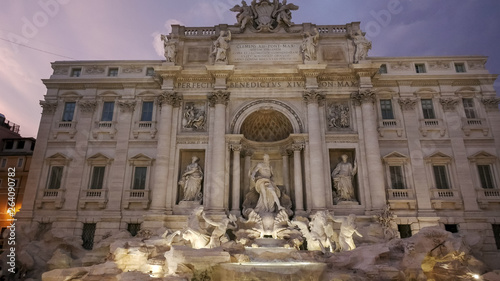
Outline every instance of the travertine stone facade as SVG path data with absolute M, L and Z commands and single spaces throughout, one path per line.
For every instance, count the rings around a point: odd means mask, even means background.
M 485 70 L 486 57 L 476 56 L 444 57 L 357 57 L 354 36 L 360 37 L 359 22 L 344 25 L 320 26 L 306 23 L 268 32 L 228 25 L 194 28 L 174 25 L 168 38 L 175 43 L 176 52 L 170 52 L 169 61 L 77 61 L 53 63 L 54 75 L 43 81 L 47 88 L 47 94 L 41 103 L 44 108 L 23 206 L 18 218 L 24 222 L 49 223 L 71 236 L 80 237 L 84 223 L 97 223 L 96 237 L 101 237 L 111 230 L 127 228 L 127 224 L 141 223 L 143 228 L 167 227 L 181 229 L 190 210 L 201 204 L 213 215 L 229 211 L 240 215 L 243 200 L 250 187 L 248 171 L 268 153 L 274 171 L 274 180 L 292 199 L 294 212 L 299 215 L 309 211 L 329 210 L 338 215 L 356 214 L 360 218 L 368 219 L 389 204 L 397 216 L 397 224 L 410 226 L 413 233 L 428 225 L 457 225 L 460 232 L 476 232 L 483 237 L 484 254 L 499 258 L 492 225 L 500 225 L 500 113 L 493 83 L 497 76 Z M 353 179 L 356 201 L 337 201 L 331 174 L 343 153 L 357 164 L 357 172 Z M 179 180 L 193 156 L 198 157 L 203 174 L 201 197 L 194 201 L 182 201 Z M 315 50 L 316 60 L 303 58 L 305 32 L 314 35 L 317 29 L 318 35 Z M 224 61 L 216 61 L 213 52 L 221 33 L 229 45 Z M 52 171 L 62 166 L 60 177 Z

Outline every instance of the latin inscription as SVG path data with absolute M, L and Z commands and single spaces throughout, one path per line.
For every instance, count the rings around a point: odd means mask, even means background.
M 282 43 L 278 44 L 232 44 L 230 50 L 230 58 L 233 63 L 242 62 L 300 62 L 301 60 L 300 45 L 291 43 Z
M 227 84 L 228 88 L 246 88 L 250 89 L 255 88 L 303 88 L 306 86 L 304 81 L 273 81 L 269 82 L 230 82 Z M 337 81 L 323 81 L 319 82 L 319 88 L 353 88 L 358 87 L 358 82 L 354 80 L 339 80 Z M 215 86 L 213 83 L 201 82 L 181 82 L 176 84 L 176 89 L 211 89 Z

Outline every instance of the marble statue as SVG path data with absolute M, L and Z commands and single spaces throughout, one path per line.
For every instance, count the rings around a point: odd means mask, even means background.
M 357 165 L 354 161 L 354 166 L 349 162 L 347 162 L 348 158 L 346 154 L 341 155 L 342 162 L 338 163 L 336 167 L 333 171 L 331 175 L 333 179 L 334 183 L 334 187 L 337 194 L 336 201 L 356 201 L 355 196 L 353 184 L 353 178 L 357 171 Z
M 230 228 L 234 228 L 234 223 L 238 220 L 235 216 L 230 214 L 229 217 L 224 218 L 219 222 L 208 218 L 204 212 L 202 212 L 202 217 L 208 225 L 215 227 L 211 234 L 209 242 L 207 245 L 208 248 L 213 248 L 221 246 L 221 244 L 229 241 L 229 237 L 227 236 L 226 231 Z
M 228 31 L 220 31 L 220 35 L 219 36 L 213 43 L 213 51 L 211 55 L 215 57 L 215 63 L 224 62 L 222 63 L 227 63 L 227 51 L 229 48 L 229 43 L 231 40 L 231 33 L 228 29 Z
M 166 35 L 161 35 L 161 38 L 164 43 L 164 54 L 167 62 L 174 62 L 175 64 L 176 48 L 176 42 L 172 42 L 170 39 L 169 41 Z
M 259 192 L 259 198 L 257 203 L 254 209 L 257 213 L 264 212 L 275 212 L 284 209 L 281 205 L 279 199 L 281 197 L 281 193 L 278 187 L 274 184 L 273 179 L 273 171 L 269 161 L 269 155 L 265 154 L 263 158 L 264 158 L 264 162 L 258 163 L 250 173 L 251 180 L 255 182 L 255 189 L 258 194 Z
M 303 35 L 303 41 L 301 47 L 301 53 L 302 51 L 304 57 L 304 61 L 316 61 L 317 59 L 316 48 L 318 44 L 319 37 L 319 33 L 317 29 L 315 28 L 313 29 L 314 33 L 313 35 L 309 32 L 305 32 Z
M 278 23 L 282 23 L 286 26 L 289 27 L 294 23 L 290 22 L 292 17 L 291 10 L 298 10 L 299 7 L 291 3 L 287 4 L 287 0 L 283 0 L 283 3 L 278 4 L 278 9 L 273 12 L 273 16 L 275 16 Z
M 353 238 L 354 233 L 360 237 L 364 237 L 356 230 L 356 225 L 355 223 L 356 217 L 354 214 L 350 214 L 347 218 L 333 218 L 333 222 L 341 223 L 339 239 L 340 251 L 348 251 L 352 250 L 356 248 Z
M 240 30 L 243 31 L 246 27 L 248 24 L 252 25 L 254 16 L 253 11 L 251 6 L 248 6 L 246 2 L 242 0 L 242 6 L 236 5 L 232 8 L 229 10 L 233 12 L 238 12 L 237 16 L 237 26 L 240 26 Z
M 291 224 L 297 226 L 300 230 L 304 237 L 306 238 L 308 250 L 315 251 L 321 251 L 326 254 L 327 248 L 330 252 L 334 252 L 339 242 L 338 238 L 338 234 L 333 230 L 333 217 L 326 211 L 319 211 L 310 217 L 312 221 L 308 222 L 307 218 L 302 217 L 298 217 L 291 221 Z
M 384 209 L 379 215 L 375 216 L 376 219 L 382 227 L 384 231 L 384 237 L 386 240 L 390 240 L 395 238 L 399 238 L 399 234 L 397 230 L 397 225 L 395 221 L 396 216 L 394 212 L 390 211 L 390 206 L 391 205 L 387 204 Z
M 191 164 L 187 166 L 185 171 L 182 175 L 181 179 L 178 184 L 183 190 L 183 197 L 182 201 L 197 201 L 201 199 L 201 185 L 203 178 L 203 171 L 199 163 L 199 158 L 193 155 Z
M 354 63 L 358 63 L 362 60 L 365 60 L 368 54 L 368 52 L 372 47 L 372 46 L 371 42 L 366 39 L 364 35 L 366 34 L 361 31 L 362 30 L 357 30 L 352 37 L 353 42 L 355 46 Z

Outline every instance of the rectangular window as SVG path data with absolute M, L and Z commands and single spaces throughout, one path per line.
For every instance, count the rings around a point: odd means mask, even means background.
M 146 70 L 146 76 L 154 76 L 155 74 L 154 68 L 150 67 L 149 66 Z
M 398 229 L 401 238 L 408 238 L 412 236 L 411 225 L 410 225 L 404 224 L 406 225 L 398 225 Z
M 8 140 L 6 141 L 5 142 L 5 149 L 13 149 L 14 145 L 14 141 L 12 140 Z
M 70 122 L 73 121 L 74 113 L 76 105 L 76 102 L 66 102 L 64 108 L 63 116 L 62 121 L 66 122 Z
M 135 237 L 140 230 L 140 228 L 141 224 L 137 223 L 129 223 L 127 227 L 127 229 L 131 235 Z
M 474 106 L 474 102 L 472 98 L 464 98 L 463 100 L 462 98 L 466 118 L 470 119 L 474 119 L 477 118 L 476 115 Z
M 24 162 L 24 158 L 18 158 L 17 167 L 22 167 L 22 166 Z
M 382 115 L 382 119 L 394 119 L 392 104 L 391 100 L 380 100 L 381 111 Z
M 458 225 L 456 224 L 445 224 L 444 227 L 445 225 L 445 230 L 452 233 L 456 233 L 460 232 L 458 230 Z
M 423 113 L 424 119 L 435 119 L 435 115 L 434 112 L 432 99 L 422 99 L 421 102 Z
M 80 77 L 81 73 L 81 68 L 74 68 L 70 70 L 72 71 L 71 72 L 70 76 L 73 77 Z
M 491 167 L 490 165 L 477 165 L 478 169 L 479 176 L 482 188 L 487 189 L 491 189 L 495 188 L 493 178 Z
M 105 168 L 104 166 L 94 166 L 92 171 L 92 175 L 90 189 L 102 189 L 103 187 L 104 178 Z
M 132 189 L 135 189 L 144 190 L 146 186 L 146 179 L 147 171 L 147 167 L 135 167 L 134 176 L 133 185 Z
M 94 239 L 96 227 L 96 223 L 84 223 L 83 226 L 82 233 L 82 237 L 83 245 L 82 243 L 83 248 L 88 250 L 92 250 L 94 242 Z
M 500 251 L 500 224 L 492 224 L 493 231 L 494 235 L 494 238 L 496 243 L 497 249 L 499 249 Z
M 438 189 L 450 189 L 449 183 L 447 177 L 446 166 L 440 165 L 437 165 L 433 166 L 434 176 L 437 190 Z
M 153 109 L 153 105 L 155 104 L 151 101 L 152 102 L 143 102 L 142 107 L 141 121 L 152 121 Z
M 466 72 L 465 65 L 464 63 L 455 63 L 455 69 L 457 73 L 464 73 Z
M 118 68 L 109 68 L 108 72 L 108 76 L 110 76 L 114 77 L 118 76 Z
M 17 144 L 16 149 L 24 149 L 25 143 L 25 141 L 23 141 L 19 140 L 18 142 L 17 140 Z
M 47 189 L 58 189 L 61 187 L 61 183 L 63 170 L 63 166 L 52 166 L 50 172 L 49 180 L 48 184 Z
M 2 158 L 1 163 L 1 168 L 5 168 L 7 163 L 7 159 L 6 158 Z
M 403 175 L 403 171 L 402 166 L 390 166 L 391 186 L 392 189 L 405 189 L 405 187 Z
M 415 64 L 415 67 L 416 73 L 426 73 L 426 71 L 425 64 Z
M 387 68 L 386 64 L 382 64 L 379 69 L 379 73 L 382 74 L 387 74 Z
M 114 102 L 105 102 L 104 101 L 102 114 L 101 121 L 112 121 L 113 119 L 114 106 Z

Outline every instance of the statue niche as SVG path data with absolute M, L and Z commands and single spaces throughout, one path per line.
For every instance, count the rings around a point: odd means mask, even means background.
M 178 197 L 178 201 L 184 205 L 187 203 L 199 205 L 203 197 L 202 189 L 204 176 L 203 167 L 199 164 L 204 157 L 204 153 L 196 151 L 181 151 L 181 165 L 180 169 L 184 169 L 180 171 L 178 184 L 179 188 Z
M 357 173 L 357 164 L 354 156 L 354 152 L 350 150 L 330 150 L 331 167 L 335 167 L 331 173 L 334 204 L 358 204 L 357 193 L 357 178 L 355 177 Z

